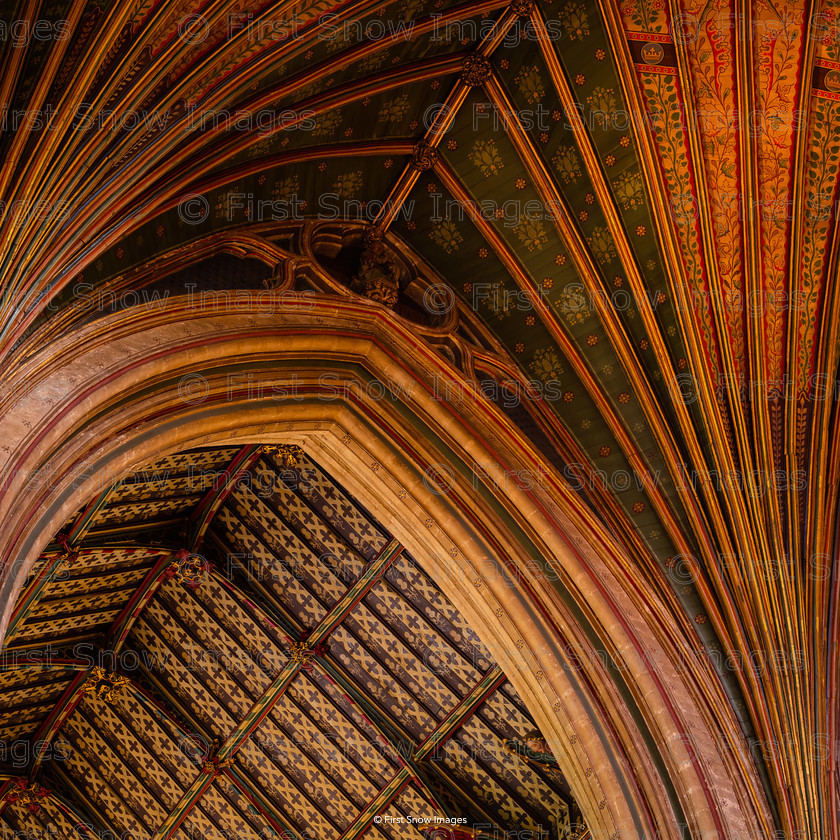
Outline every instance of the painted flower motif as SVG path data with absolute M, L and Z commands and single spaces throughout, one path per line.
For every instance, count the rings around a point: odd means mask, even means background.
M 514 348 L 516 353 L 522 353 L 524 350 L 524 344 L 521 342 L 517 342 Z
M 623 285 L 624 279 L 620 276 L 615 276 L 613 279 L 613 283 L 614 287 L 619 288 Z
M 564 392 L 562 397 L 564 402 L 571 403 L 574 399 L 574 393 L 570 391 Z
M 453 139 L 447 140 L 447 148 L 449 151 L 453 151 L 457 150 L 459 145 L 457 140 Z
M 357 170 L 353 172 L 341 174 L 333 185 L 333 192 L 342 198 L 352 198 L 362 186 L 364 181 L 362 170 Z
M 572 2 L 568 2 L 564 6 L 559 15 L 568 36 L 571 40 L 580 39 L 590 34 L 588 23 L 588 19 L 585 5 Z
M 341 109 L 336 109 L 321 115 L 317 118 L 315 127 L 313 129 L 313 135 L 319 137 L 334 134 L 341 124 L 343 120 Z
M 519 92 L 530 104 L 535 104 L 541 101 L 545 93 L 544 85 L 540 74 L 539 69 L 535 64 L 530 66 L 524 66 L 515 77 Z
M 590 109 L 590 118 L 593 118 L 602 128 L 606 128 L 610 123 L 617 108 L 616 98 L 614 92 L 611 88 L 606 88 L 599 86 L 593 90 L 592 94 L 585 99 Z
M 635 209 L 644 205 L 644 195 L 641 174 L 638 172 L 624 172 L 619 178 L 612 182 L 612 185 L 617 199 L 621 205 L 626 210 Z
M 293 175 L 281 180 L 275 181 L 272 195 L 275 200 L 286 200 L 297 195 L 299 188 L 299 179 L 297 175 Z M 326 164 L 323 165 L 326 169 Z
M 610 154 L 606 157 L 605 161 L 606 165 L 611 167 L 615 164 L 616 160 L 615 156 Z
M 634 513 L 638 514 L 644 511 L 645 505 L 642 501 L 634 503 L 632 508 Z
M 501 155 L 493 139 L 488 140 L 479 140 L 474 143 L 469 159 L 482 173 L 486 177 L 496 174 L 504 167 Z
M 429 182 L 426 186 L 427 192 L 431 193 L 430 194 L 438 192 L 438 185 L 434 182 Z
M 525 320 L 526 326 L 534 326 L 535 322 L 535 317 L 532 315 L 528 315 Z
M 600 61 L 604 60 L 604 59 L 606 55 L 605 51 L 601 49 L 597 49 L 599 50 L 596 50 L 595 55 L 596 60 Z
M 560 176 L 565 183 L 575 182 L 581 175 L 581 164 L 575 148 L 570 147 L 561 146 L 551 160 Z
M 455 224 L 452 220 L 438 220 L 433 223 L 432 228 L 429 234 L 431 239 L 448 254 L 457 251 L 463 241 L 463 237 Z
M 628 392 L 623 392 L 619 394 L 619 402 L 623 404 L 627 404 L 630 400 L 630 396 Z
M 514 229 L 514 231 L 522 243 L 529 251 L 540 250 L 547 244 L 548 238 L 542 221 L 538 219 L 523 219 Z
M 594 334 L 590 334 L 587 338 L 587 346 L 596 346 L 599 342 L 598 336 Z
M 379 122 L 397 123 L 403 119 L 408 109 L 408 94 L 406 93 L 387 101 L 381 108 L 378 119 Z
M 542 288 L 547 291 L 553 288 L 554 282 L 553 277 L 544 277 L 541 282 Z
M 617 253 L 615 243 L 612 236 L 607 228 L 598 226 L 592 229 L 591 235 L 587 237 L 587 241 L 595 257 L 601 265 L 608 264 L 615 258 Z
M 518 178 L 515 182 L 516 189 L 521 190 L 525 188 L 527 184 L 525 178 Z
M 541 132 L 539 136 L 540 141 L 544 144 L 548 142 L 549 138 L 549 134 L 546 132 Z
M 565 265 L 567 257 L 563 254 L 557 254 L 554 259 L 555 265 L 560 266 Z
M 638 225 L 636 229 L 636 234 L 639 236 L 643 236 L 646 234 L 646 230 L 645 226 L 642 225 Z
M 667 298 L 665 294 L 666 293 L 659 291 L 656 296 L 656 300 L 657 304 L 664 304 Z
M 506 70 L 510 68 L 510 63 L 508 59 L 502 59 L 500 63 L 501 69 Z
M 529 364 L 529 368 L 543 383 L 552 382 L 559 380 L 563 373 L 563 367 L 555 348 L 551 347 L 545 347 L 536 351 L 533 361 Z
M 622 136 L 619 141 L 621 146 L 625 148 L 627 148 L 630 144 L 630 138 L 626 136 Z
M 639 345 L 640 343 L 640 349 L 644 351 L 645 350 L 649 349 L 649 341 L 646 339 L 641 339 Z
M 393 159 L 389 158 L 384 161 L 384 166 L 387 170 L 388 169 L 392 168 L 394 162 Z
M 588 314 L 587 307 L 587 301 L 583 286 L 578 284 L 572 284 L 564 288 L 557 301 L 556 306 L 559 311 L 570 325 L 574 325 L 583 322 Z
M 601 457 L 608 457 L 611 453 L 611 446 L 604 445 L 599 448 L 598 452 Z
M 590 205 L 593 204 L 595 199 L 593 194 L 588 192 L 585 196 L 585 202 Z
M 589 215 L 588 211 L 584 210 L 582 210 L 579 214 L 579 221 L 584 222 L 588 220 Z
M 478 254 L 479 258 L 483 259 L 487 258 L 488 254 L 488 249 L 483 247 L 478 249 Z
M 575 83 L 579 86 L 585 85 L 586 79 L 585 74 L 576 74 L 575 79 Z

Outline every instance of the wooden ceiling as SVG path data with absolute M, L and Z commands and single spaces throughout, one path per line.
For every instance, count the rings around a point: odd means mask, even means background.
M 475 634 L 418 562 L 307 456 L 256 446 L 194 450 L 156 462 L 128 476 L 76 516 L 30 577 L 7 637 L 0 680 L 0 742 L 7 746 L 0 797 L 4 830 L 71 833 L 73 823 L 110 836 L 197 837 L 419 837 L 421 829 L 397 822 L 408 817 L 458 819 L 494 831 L 554 831 L 572 802 L 563 776 L 506 752 L 504 743 L 535 728 L 524 705 Z

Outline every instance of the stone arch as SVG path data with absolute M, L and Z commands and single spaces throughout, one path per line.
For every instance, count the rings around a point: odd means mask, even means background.
M 681 660 L 676 621 L 594 516 L 503 415 L 461 380 L 450 364 L 383 309 L 346 300 L 316 298 L 303 307 L 288 304 L 277 312 L 193 313 L 188 319 L 177 299 L 155 313 L 126 311 L 87 324 L 14 372 L 6 395 L 16 395 L 17 405 L 0 419 L 0 440 L 22 441 L 14 450 L 6 446 L 0 513 L 5 526 L 0 543 L 5 572 L 3 628 L 29 569 L 52 536 L 95 490 L 152 459 L 197 445 L 280 441 L 302 444 L 420 558 L 438 557 L 437 581 L 498 659 L 554 749 L 595 837 L 754 837 L 769 821 L 753 767 L 744 754 L 721 747 L 738 743 L 737 722 L 709 710 L 718 687 L 703 662 Z

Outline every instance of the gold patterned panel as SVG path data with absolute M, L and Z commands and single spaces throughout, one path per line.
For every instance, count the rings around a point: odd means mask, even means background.
M 136 775 L 162 805 L 165 810 L 171 810 L 177 803 L 181 795 L 198 771 L 185 752 L 181 752 L 169 738 L 169 747 L 164 743 L 164 734 L 147 715 L 141 714 L 139 720 L 132 719 L 131 712 L 138 712 L 137 700 L 127 704 L 128 693 L 125 690 L 114 705 L 91 695 L 86 696 L 78 711 L 105 737 L 114 744 L 112 748 L 116 754 L 128 760 Z M 146 727 L 157 729 L 157 737 L 147 737 Z M 164 747 L 164 753 L 159 753 L 154 747 Z M 128 719 L 129 723 L 124 722 L 122 714 Z
M 110 609 L 102 612 L 67 616 L 62 618 L 50 618 L 49 620 L 36 622 L 32 620 L 26 622 L 16 636 L 16 641 L 23 639 L 35 639 L 42 638 L 49 641 L 67 636 L 74 636 L 89 633 L 96 629 L 109 627 L 120 613 L 120 609 Z
M 393 749 L 381 743 L 367 721 L 363 718 L 358 706 L 350 702 L 344 693 L 343 689 L 323 674 L 314 672 L 311 680 L 301 681 L 296 685 L 297 692 L 304 698 L 317 724 L 323 729 L 335 733 L 345 749 L 366 774 L 377 779 L 383 787 L 399 767 L 399 757 Z M 321 691 L 315 687 L 316 682 Z
M 278 729 L 286 733 L 290 741 L 304 749 L 312 762 L 316 766 L 360 809 L 370 800 L 374 798 L 379 789 L 349 757 L 344 744 L 338 743 L 331 737 L 334 732 L 330 725 L 338 716 L 335 712 L 322 722 L 327 725 L 323 728 L 310 719 L 311 712 L 306 701 L 312 694 L 299 692 L 296 685 L 303 680 L 296 680 L 269 715 Z M 283 749 L 283 744 L 273 744 L 263 741 L 261 745 L 266 751 L 272 748 Z M 268 737 L 261 728 L 253 737 Z
M 344 544 L 312 509 L 295 493 L 277 480 L 275 472 L 269 470 L 260 462 L 255 467 L 259 480 L 274 491 L 265 495 L 266 500 L 282 512 L 283 517 L 294 522 L 296 528 L 310 546 L 322 556 L 327 554 L 338 564 L 347 580 L 357 577 L 364 566 L 364 560 Z M 324 581 L 324 587 L 329 588 L 329 581 Z
M 143 563 L 135 568 L 97 576 L 85 577 L 77 576 L 75 567 L 71 566 L 68 570 L 68 576 L 57 575 L 44 590 L 43 601 L 58 598 L 65 598 L 78 595 L 93 590 L 108 590 L 113 592 L 130 587 L 136 588 L 144 578 L 151 567 L 152 563 Z
M 265 692 L 272 680 L 269 671 L 280 670 L 286 657 L 277 655 L 276 646 L 264 635 L 260 633 L 256 624 L 236 603 L 228 598 L 227 622 L 234 626 L 238 637 L 233 637 L 208 609 L 208 601 L 214 600 L 217 593 L 221 597 L 228 596 L 224 589 L 209 581 L 202 583 L 195 595 L 178 598 L 179 592 L 169 589 L 165 604 L 170 613 L 190 629 L 190 638 L 187 642 L 190 662 L 196 673 L 224 690 L 224 695 L 240 697 L 242 706 L 246 706 Z
M 371 522 L 350 497 L 334 484 L 304 452 L 300 470 L 305 479 L 302 483 L 301 492 L 306 497 L 320 498 L 324 516 L 333 524 L 341 523 L 355 535 L 354 545 L 358 551 L 364 542 L 369 543 L 375 551 L 381 550 L 387 543 L 389 538 L 377 524 Z
M 77 785 L 83 786 L 102 817 L 117 830 L 139 840 L 155 827 L 143 825 L 125 805 L 135 805 L 135 795 L 130 789 L 126 797 L 122 785 L 112 786 L 117 780 L 105 775 L 98 770 L 98 746 L 96 733 L 77 717 L 71 717 L 61 730 L 62 735 L 72 743 L 74 748 L 70 751 L 62 769 L 70 774 Z
M 273 542 L 277 544 L 276 555 L 249 529 L 249 515 L 233 500 L 232 505 L 237 513 L 246 518 L 241 522 L 226 506 L 218 513 L 219 524 L 224 527 L 229 547 L 237 553 L 239 562 L 250 563 L 264 584 L 275 594 L 278 599 L 298 614 L 302 622 L 309 626 L 315 626 L 326 613 L 326 609 L 307 591 L 298 575 L 305 562 L 312 569 L 314 562 L 305 548 L 291 535 L 281 532 L 272 534 Z M 292 568 L 286 563 L 277 560 L 287 552 L 291 556 Z M 251 516 L 250 520 L 256 528 L 256 522 Z
M 250 740 L 237 757 L 237 762 L 261 789 L 272 791 L 272 800 L 289 821 L 301 828 L 311 831 L 318 837 L 328 838 L 336 834 L 335 829 L 319 810 L 320 806 L 330 806 L 324 813 L 336 810 L 329 803 L 326 790 L 316 783 L 309 783 L 308 789 L 302 789 L 296 779 L 295 772 L 300 753 L 292 749 L 282 751 L 264 750 L 259 745 L 265 739 L 269 745 L 284 743 L 284 735 L 268 720 L 260 728 L 263 732 L 263 738 Z M 349 802 L 344 807 L 349 810 Z
M 140 652 L 153 679 L 161 684 L 193 720 L 222 740 L 232 732 L 237 722 L 216 700 L 192 672 L 188 660 L 183 659 L 180 648 L 181 636 L 169 630 L 167 614 L 158 612 L 155 620 L 145 619 L 137 623 L 129 637 L 134 649 Z

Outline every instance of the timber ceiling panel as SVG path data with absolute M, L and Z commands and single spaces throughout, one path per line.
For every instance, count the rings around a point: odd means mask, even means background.
M 75 515 L 21 597 L 18 624 L 0 676 L 0 733 L 33 743 L 0 788 L 0 805 L 9 826 L 51 817 L 52 811 L 26 812 L 15 791 L 65 810 L 75 822 L 120 835 L 179 840 L 194 838 L 292 836 L 308 831 L 324 838 L 370 837 L 391 840 L 405 837 L 405 826 L 370 823 L 377 813 L 398 818 L 452 814 L 502 827 L 551 824 L 553 803 L 569 801 L 563 778 L 532 770 L 503 749 L 503 741 L 534 727 L 505 686 L 505 678 L 422 564 L 408 555 L 374 519 L 297 447 L 250 447 L 202 450 L 165 459 L 122 480 Z M 191 505 L 141 509 L 154 522 L 174 516 L 180 523 L 168 533 L 202 551 L 132 544 L 149 538 L 130 500 L 149 497 L 152 484 L 168 499 L 190 498 Z M 185 477 L 201 482 L 203 492 L 184 495 Z M 101 523 L 109 523 L 111 545 L 85 546 L 105 538 Z M 422 742 L 440 731 L 443 741 L 434 749 Z

